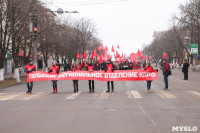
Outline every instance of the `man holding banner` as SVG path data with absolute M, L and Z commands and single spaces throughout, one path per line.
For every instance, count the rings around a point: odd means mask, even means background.
M 87 66 L 86 71 L 93 72 L 94 71 L 94 67 L 91 60 L 89 60 L 89 62 Z M 93 92 L 94 94 L 94 80 L 89 80 L 89 93 Z M 92 86 L 92 87 L 91 88 L 91 86 Z
M 33 61 L 31 59 L 27 62 L 30 62 L 25 66 L 25 70 L 24 71 L 26 72 L 26 76 L 33 71 L 35 71 L 35 65 L 33 65 Z M 28 82 L 27 80 L 27 87 L 28 89 L 27 93 L 32 93 L 33 83 L 34 82 Z
M 111 61 L 111 59 L 108 59 L 106 66 L 105 72 L 112 72 L 116 69 L 114 65 Z M 114 85 L 113 81 L 108 81 L 107 82 L 107 86 L 108 90 L 105 92 L 110 92 L 110 82 L 111 82 L 112 92 L 114 92 Z

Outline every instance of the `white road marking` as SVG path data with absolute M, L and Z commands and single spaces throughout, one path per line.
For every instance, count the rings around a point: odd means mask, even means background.
M 29 100 L 33 98 L 38 96 L 44 92 L 40 92 L 36 94 L 29 94 L 31 95 L 27 97 L 22 99 L 23 100 Z
M 195 95 L 200 96 L 200 93 L 196 91 L 188 91 L 191 93 Z
M 131 91 L 131 95 L 132 94 L 134 98 L 142 98 L 138 91 Z
M 71 94 L 70 96 L 65 99 L 74 99 L 79 95 L 80 95 L 81 92 L 79 92 L 77 93 Z
M 144 113 L 142 114 L 146 114 L 146 113 L 142 106 L 140 104 L 139 106 L 140 110 Z
M 161 94 L 162 93 L 157 92 L 155 93 L 160 96 L 162 98 L 167 98 L 165 97 Z
M 0 99 L 1 100 L 8 100 L 14 98 L 23 94 L 25 93 L 23 92 L 16 94 L 8 96 L 8 97 Z

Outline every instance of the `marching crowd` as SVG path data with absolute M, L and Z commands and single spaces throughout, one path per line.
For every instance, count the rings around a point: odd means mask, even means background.
M 126 60 L 127 61 L 123 62 L 122 61 L 118 63 L 116 62 L 112 62 L 111 59 L 108 59 L 107 62 L 104 61 L 101 63 L 97 60 L 93 62 L 90 58 L 89 61 L 87 61 L 83 58 L 81 62 L 80 59 L 78 63 L 74 62 L 73 61 L 72 65 L 68 62 L 66 62 L 62 65 L 64 69 L 64 71 L 90 71 L 88 72 L 99 71 L 112 72 L 116 70 L 132 70 L 143 69 L 146 71 L 150 72 L 153 70 L 154 70 L 150 62 L 139 62 L 141 61 L 134 62 L 130 62 Z M 168 76 L 172 74 L 171 73 L 170 67 L 168 62 L 164 59 L 161 66 L 163 73 L 164 80 L 165 84 L 165 88 L 164 89 L 168 90 Z M 57 73 L 57 75 L 60 71 L 61 66 L 58 60 L 57 63 L 54 60 L 49 68 L 49 73 Z M 25 71 L 27 74 L 33 71 L 35 71 L 35 65 L 33 65 L 33 61 L 31 60 L 28 61 L 30 62 L 26 65 L 25 70 Z M 114 92 L 114 82 L 112 81 L 107 81 L 107 91 L 105 92 L 110 92 L 110 91 Z M 89 85 L 89 92 L 94 94 L 95 90 L 94 80 L 90 80 L 88 81 Z M 74 93 L 78 92 L 79 91 L 78 86 L 78 80 L 73 80 Z M 31 93 L 32 91 L 33 86 L 33 82 L 27 82 L 27 86 L 28 90 L 27 93 Z M 55 81 L 52 81 L 53 91 L 53 93 L 57 93 L 57 81 L 53 80 Z M 147 89 L 148 93 L 150 93 L 151 83 L 153 81 L 147 81 Z M 187 79 L 187 75 L 186 73 L 186 77 Z

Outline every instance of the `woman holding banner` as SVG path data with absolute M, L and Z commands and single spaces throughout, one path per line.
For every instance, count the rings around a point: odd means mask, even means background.
M 78 92 L 78 80 L 73 80 L 74 92 L 74 93 Z M 75 71 L 79 70 L 79 69 L 75 62 L 72 64 L 71 71 Z
M 153 67 L 151 66 L 150 62 L 147 62 L 146 65 L 147 66 L 143 69 L 147 71 L 145 72 L 152 72 L 153 71 Z M 149 80 L 148 82 L 147 80 L 147 89 L 148 93 L 151 93 L 150 89 L 151 87 L 151 82 L 153 82 Z M 158 70 L 157 69 L 157 71 L 158 71 Z
M 50 66 L 49 73 L 56 74 L 60 73 L 59 72 L 59 66 L 57 66 L 55 61 L 53 61 L 52 64 L 52 66 Z M 52 82 L 53 86 L 53 93 L 57 93 L 57 80 L 53 80 Z

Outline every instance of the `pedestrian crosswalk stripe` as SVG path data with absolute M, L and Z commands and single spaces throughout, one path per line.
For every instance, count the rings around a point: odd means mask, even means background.
M 142 98 L 138 91 L 131 91 L 131 95 L 132 94 L 134 98 Z
M 185 94 L 188 94 L 194 96 L 198 98 L 200 98 L 200 93 L 196 91 L 184 91 Z
M 81 92 L 79 92 L 77 93 L 71 94 L 70 96 L 65 99 L 74 99 L 79 95 L 80 95 Z
M 104 91 L 104 92 L 101 93 L 100 98 L 101 99 L 108 99 L 111 93 L 110 92 L 108 93 Z
M 156 92 L 156 94 L 162 98 L 167 98 L 160 93 L 160 92 Z
M 46 96 L 50 95 L 50 93 L 41 93 L 41 94 L 33 98 L 32 99 L 32 100 L 36 100 L 41 99 Z
M 177 98 L 175 95 L 168 91 L 161 91 L 160 93 L 167 98 Z
M 130 91 L 127 91 L 126 93 L 128 96 L 128 98 L 133 98 L 133 97 Z
M 35 93 L 34 95 L 34 93 L 28 97 L 27 97 L 21 100 L 29 100 L 40 95 L 41 94 L 43 93 L 41 92 L 37 93 Z
M 21 95 L 25 93 L 23 92 L 19 93 L 13 93 L 7 94 L 0 96 L 0 100 L 8 100 Z

